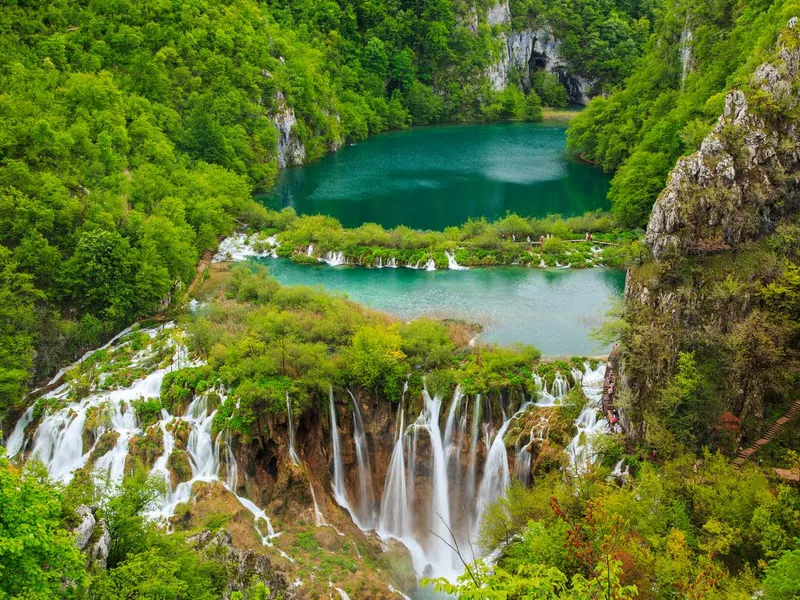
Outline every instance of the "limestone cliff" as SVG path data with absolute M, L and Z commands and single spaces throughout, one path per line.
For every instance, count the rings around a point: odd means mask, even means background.
M 796 213 L 800 201 L 799 160 L 800 135 L 795 117 L 800 101 L 792 89 L 800 80 L 800 50 L 784 45 L 776 61 L 762 65 L 755 71 L 749 91 L 735 90 L 727 95 L 724 113 L 697 153 L 679 160 L 653 209 L 647 231 L 647 240 L 655 257 L 660 258 L 673 251 L 679 254 L 708 252 L 732 248 L 743 242 L 756 239 L 772 232 L 782 216 Z
M 294 110 L 285 101 L 283 94 L 279 92 L 276 99 L 277 103 L 277 110 L 273 117 L 273 122 L 278 131 L 277 150 L 277 162 L 280 169 L 290 166 L 303 164 L 306 154 L 305 147 L 297 135 L 295 128 L 297 121 Z
M 788 265 L 796 264 L 797 217 L 800 213 L 800 134 L 796 126 L 800 97 L 796 92 L 800 77 L 797 19 L 792 19 L 782 34 L 774 58 L 756 69 L 748 84 L 727 94 L 723 113 L 697 152 L 678 161 L 653 209 L 645 237 L 654 257 L 629 272 L 626 288 L 625 325 L 622 336 L 624 395 L 633 418 L 643 425 L 637 432 L 654 436 L 647 423 L 675 423 L 674 438 L 680 438 L 679 428 L 705 428 L 704 432 L 694 431 L 703 444 L 719 433 L 714 424 L 723 412 L 741 419 L 745 432 L 761 428 L 766 409 L 781 406 L 787 396 L 785 377 L 797 358 L 787 311 L 768 301 L 769 287 L 781 282 Z M 664 393 L 675 382 L 669 393 L 690 388 L 692 367 L 702 371 L 706 389 L 697 388 L 684 397 Z M 680 354 L 684 354 L 684 378 L 675 380 Z
M 508 1 L 504 0 L 491 7 L 487 14 L 487 25 L 498 26 L 503 29 L 499 35 L 501 47 L 498 61 L 490 67 L 487 74 L 494 90 L 502 90 L 508 86 L 511 72 L 516 72 L 524 89 L 529 91 L 531 75 L 537 70 L 544 70 L 557 76 L 566 89 L 569 102 L 586 105 L 590 98 L 592 84 L 587 80 L 571 72 L 569 62 L 561 53 L 561 42 L 548 27 L 542 27 L 506 32 L 511 29 L 511 13 Z

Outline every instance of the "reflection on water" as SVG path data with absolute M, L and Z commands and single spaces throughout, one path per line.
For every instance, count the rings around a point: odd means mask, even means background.
M 346 147 L 311 164 L 282 171 L 274 190 L 258 197 L 273 208 L 292 206 L 301 214 L 326 214 L 336 217 L 348 228 L 372 221 L 390 227 L 402 224 L 414 228 L 439 230 L 478 217 L 497 218 L 510 211 L 523 215 L 544 216 L 551 214 L 575 215 L 599 208 L 607 208 L 608 176 L 591 166 L 568 158 L 565 149 L 565 128 L 562 124 L 511 124 L 426 127 L 376 136 L 358 144 Z

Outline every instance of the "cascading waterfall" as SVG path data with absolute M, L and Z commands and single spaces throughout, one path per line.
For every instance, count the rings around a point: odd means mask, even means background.
M 330 266 L 339 266 L 343 265 L 348 264 L 346 257 L 343 252 L 332 252 L 328 251 L 324 257 L 318 258 L 318 261 L 325 263 Z
M 472 423 L 472 432 L 469 456 L 469 461 L 467 467 L 467 477 L 465 489 L 466 500 L 470 501 L 474 500 L 475 494 L 476 465 L 477 455 L 477 444 L 480 431 L 480 425 L 482 416 L 481 411 L 482 407 L 481 403 L 482 399 L 480 392 L 475 397 L 473 408 Z
M 295 436 L 293 419 L 292 404 L 290 400 L 288 390 L 286 393 L 287 416 L 289 435 L 289 453 L 291 461 L 295 465 L 300 465 L 300 459 L 295 449 Z
M 371 468 L 366 435 L 359 405 L 352 392 L 348 389 L 349 394 L 354 404 L 353 423 L 354 429 L 353 433 L 358 467 L 359 485 L 358 526 L 363 530 L 368 530 L 373 527 L 375 518 L 374 509 L 375 504 Z
M 458 264 L 455 257 L 455 254 L 445 250 L 445 254 L 448 260 L 448 269 L 453 270 L 466 270 L 469 268 Z
M 32 421 L 33 419 L 33 404 L 25 411 L 18 421 L 11 435 L 9 436 L 7 444 L 7 452 L 8 456 L 16 456 L 20 451 L 24 451 L 25 435 L 25 430 Z
M 155 370 L 125 388 L 106 391 L 93 388 L 86 397 L 69 403 L 69 384 L 63 384 L 42 397 L 40 401 L 56 399 L 67 404 L 63 408 L 45 414 L 28 440 L 25 431 L 32 421 L 34 406 L 30 407 L 17 424 L 9 440 L 10 457 L 21 453 L 30 445 L 32 455 L 43 461 L 52 477 L 65 483 L 71 480 L 76 469 L 86 466 L 104 433 L 116 432 L 116 439 L 112 447 L 94 460 L 93 471 L 98 476 L 105 474 L 111 482 L 119 482 L 123 477 L 132 439 L 144 433 L 136 416 L 135 401 L 159 398 L 164 377 L 169 371 L 201 364 L 189 361 L 187 348 L 170 336 L 165 343 L 173 349 L 171 364 L 165 368 Z M 161 504 L 150 511 L 148 517 L 167 523 L 178 505 L 190 500 L 193 483 L 219 481 L 220 449 L 224 444 L 226 450 L 227 476 L 223 484 L 254 517 L 257 530 L 261 523 L 265 524 L 266 533 L 259 532 L 265 544 L 277 535 L 263 509 L 235 493 L 238 473 L 229 432 L 217 436 L 216 443 L 211 441 L 211 429 L 216 410 L 209 410 L 208 400 L 211 390 L 194 397 L 183 416 L 173 416 L 162 408 L 159 421 L 153 426 L 159 428 L 163 439 L 163 452 L 155 461 L 150 471 L 165 478 L 168 490 Z M 178 421 L 186 422 L 189 432 L 186 449 L 192 471 L 191 479 L 172 488 L 168 462 L 176 444 L 171 427 Z M 136 366 L 151 357 L 151 348 L 146 348 L 131 356 L 131 365 Z M 171 322 L 158 328 L 139 330 L 152 338 L 175 327 Z M 96 442 L 84 452 L 84 433 L 91 433 Z M 132 330 L 128 328 L 94 353 L 105 349 Z M 92 356 L 90 351 L 73 365 L 62 370 L 62 374 Z M 216 390 L 218 395 L 224 397 L 222 390 Z M 129 342 L 123 341 L 120 348 Z
M 425 269 L 427 271 L 434 271 L 436 270 L 436 266 L 435 261 L 432 257 L 426 262 Z
M 570 461 L 570 469 L 573 474 L 583 473 L 596 461 L 597 456 L 592 447 L 593 440 L 596 436 L 610 432 L 606 418 L 597 418 L 601 411 L 602 397 L 602 389 L 605 372 L 605 364 L 600 364 L 593 371 L 588 363 L 584 366 L 586 370 L 582 378 L 581 384 L 588 401 L 575 422 L 577 433 L 571 441 L 567 449 Z
M 405 469 L 405 440 L 404 415 L 401 402 L 399 431 L 388 469 L 381 505 L 380 517 L 378 527 L 379 534 L 384 537 L 391 536 L 401 540 L 409 535 L 411 519 Z
M 307 249 L 306 254 L 307 257 L 312 257 L 313 255 L 314 248 L 313 244 L 310 244 Z
M 333 471 L 332 489 L 336 502 L 348 511 L 355 521 L 356 516 L 351 506 L 344 480 L 344 472 L 341 455 L 340 435 L 338 430 L 332 385 L 329 389 L 329 400 L 330 418 Z
M 532 405 L 527 401 L 511 416 L 515 404 L 500 397 L 466 396 L 457 386 L 446 411 L 441 398 L 423 389 L 423 408 L 415 420 L 408 414 L 404 396 L 397 410 L 395 442 L 379 502 L 376 506 L 368 444 L 360 406 L 352 392 L 347 390 L 353 402 L 353 430 L 358 472 L 351 495 L 347 492 L 333 390 L 329 391 L 332 461 L 332 490 L 335 500 L 349 512 L 354 522 L 365 531 L 374 527 L 382 538 L 396 538 L 409 548 L 416 572 L 448 577 L 457 575 L 462 568 L 458 557 L 448 544 L 455 542 L 466 552 L 479 529 L 487 506 L 504 495 L 512 474 L 504 439 L 513 420 Z M 159 398 L 163 377 L 171 370 L 191 365 L 186 348 L 171 336 L 172 365 L 153 371 L 123 390 L 93 390 L 79 401 L 69 402 L 69 385 L 63 385 L 44 397 L 60 401 L 62 408 L 46 413 L 33 431 L 27 433 L 34 419 L 34 406 L 24 412 L 9 438 L 8 449 L 11 457 L 29 450 L 44 462 L 54 478 L 67 483 L 76 469 L 87 465 L 104 432 L 117 433 L 110 449 L 94 459 L 94 472 L 107 474 L 112 481 L 121 480 L 133 438 L 144 433 L 136 415 L 137 400 Z M 151 471 L 165 478 L 169 490 L 163 502 L 150 515 L 167 523 L 178 505 L 190 500 L 195 482 L 218 482 L 232 493 L 253 518 L 264 545 L 277 536 L 265 511 L 236 493 L 239 488 L 238 469 L 230 431 L 225 429 L 212 440 L 212 426 L 217 410 L 211 399 L 225 394 L 218 388 L 195 396 L 183 415 L 172 415 L 163 409 L 155 426 L 163 438 L 163 453 L 156 459 Z M 608 425 L 599 415 L 605 365 L 592 370 L 587 363 L 584 374 L 574 369 L 571 377 L 583 389 L 589 401 L 575 423 L 579 432 L 567 447 L 572 472 L 582 472 L 596 460 L 591 443 L 594 436 L 608 431 Z M 548 424 L 544 417 L 521 435 L 512 472 L 527 483 L 531 467 L 531 447 L 547 436 Z M 185 450 L 192 470 L 190 479 L 172 487 L 169 460 L 176 446 L 177 426 L 189 432 Z M 557 372 L 549 394 L 546 382 L 534 374 L 537 404 L 555 404 L 569 391 L 568 378 Z M 286 393 L 290 461 L 301 464 L 297 451 L 291 398 Z M 313 481 L 309 482 L 316 526 L 329 526 L 318 506 Z M 149 350 L 134 353 L 130 363 L 137 365 L 149 356 Z M 624 478 L 628 470 L 619 462 L 611 476 Z M 91 448 L 85 447 L 87 428 L 95 441 Z M 486 447 L 485 460 L 479 462 L 481 438 Z M 146 330 L 152 339 L 158 330 Z

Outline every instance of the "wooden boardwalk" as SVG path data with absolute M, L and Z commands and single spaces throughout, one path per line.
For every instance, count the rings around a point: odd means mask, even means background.
M 768 443 L 782 428 L 782 427 L 800 412 L 800 400 L 796 400 L 787 411 L 772 424 L 763 437 L 738 453 L 737 457 L 731 463 L 738 469 L 752 456 L 757 453 L 760 448 Z

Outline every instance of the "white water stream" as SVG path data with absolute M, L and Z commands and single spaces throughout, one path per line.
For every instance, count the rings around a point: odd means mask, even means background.
M 511 408 L 503 398 L 466 397 L 458 387 L 446 408 L 442 399 L 423 390 L 423 408 L 415 420 L 408 419 L 403 402 L 398 407 L 395 441 L 380 500 L 376 503 L 368 438 L 357 398 L 350 392 L 357 477 L 352 494 L 347 490 L 333 389 L 329 393 L 332 463 L 332 490 L 335 501 L 349 512 L 355 524 L 365 531 L 374 529 L 383 539 L 397 539 L 409 549 L 416 573 L 454 578 L 462 571 L 461 560 L 450 546 L 458 544 L 465 558 L 470 560 L 486 507 L 504 495 L 512 477 L 505 438 L 513 421 L 533 405 L 556 405 L 569 390 L 567 377 L 557 374 L 549 392 L 545 381 L 535 375 L 537 395 L 510 416 Z M 112 447 L 94 459 L 94 470 L 118 483 L 124 475 L 132 439 L 146 433 L 136 415 L 137 402 L 158 398 L 165 375 L 175 369 L 199 365 L 189 362 L 179 336 L 172 334 L 165 337 L 172 353 L 171 363 L 117 390 L 100 390 L 96 384 L 84 398 L 71 401 L 66 383 L 42 398 L 55 409 L 47 411 L 32 431 L 34 407 L 24 412 L 8 440 L 9 455 L 38 455 L 54 478 L 67 483 L 77 469 L 86 466 L 104 433 L 116 432 Z M 167 482 L 168 494 L 149 516 L 167 523 L 177 506 L 190 500 L 195 482 L 221 482 L 253 516 L 255 525 L 264 545 L 278 536 L 264 510 L 239 494 L 239 472 L 229 431 L 223 431 L 212 440 L 212 428 L 217 409 L 211 398 L 225 397 L 225 391 L 217 388 L 197 395 L 182 414 L 171 414 L 163 408 L 154 426 L 163 438 L 163 451 L 151 468 Z M 572 371 L 589 401 L 575 422 L 578 432 L 567 448 L 572 473 L 583 472 L 598 459 L 592 443 L 596 436 L 608 432 L 608 424 L 599 415 L 605 365 L 592 370 L 587 364 L 584 372 Z M 525 432 L 518 443 L 514 474 L 527 483 L 530 472 L 532 443 L 545 438 L 548 426 L 545 417 Z M 185 439 L 191 474 L 188 480 L 174 485 L 169 460 L 178 445 L 177 437 Z M 298 466 L 302 462 L 296 448 L 292 402 L 286 394 L 290 460 Z M 310 484 L 316 526 L 328 526 Z M 148 348 L 132 355 L 133 366 L 145 362 L 152 351 Z M 152 339 L 167 327 L 145 331 Z M 613 474 L 623 478 L 626 472 L 619 463 Z M 188 438 L 176 433 L 188 429 Z

